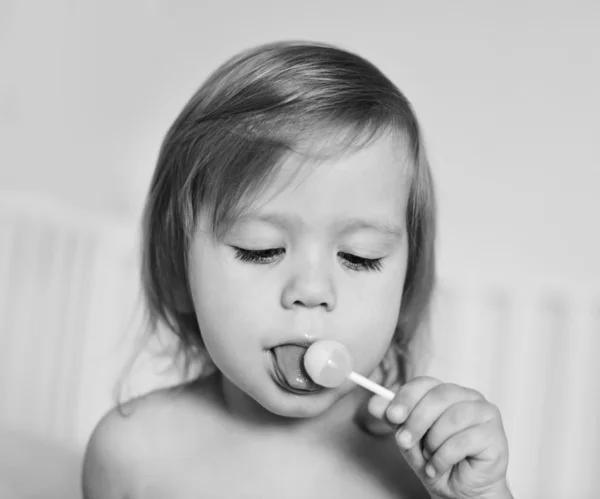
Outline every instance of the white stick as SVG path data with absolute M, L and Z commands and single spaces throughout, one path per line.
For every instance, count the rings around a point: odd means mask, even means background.
M 395 397 L 395 393 L 388 389 L 379 385 L 359 374 L 355 372 L 351 372 L 348 376 L 348 379 L 374 393 L 390 401 Z

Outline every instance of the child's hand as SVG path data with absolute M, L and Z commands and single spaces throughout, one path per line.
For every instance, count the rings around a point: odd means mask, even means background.
M 374 416 L 384 419 L 397 428 L 396 441 L 407 461 L 420 478 L 430 494 L 439 497 L 457 499 L 498 499 L 513 498 L 505 481 L 508 462 L 508 446 L 499 410 L 476 391 L 452 384 L 445 384 L 436 379 L 428 377 L 417 377 L 402 386 L 386 410 L 388 402 L 381 397 L 375 396 L 369 401 L 369 412 Z

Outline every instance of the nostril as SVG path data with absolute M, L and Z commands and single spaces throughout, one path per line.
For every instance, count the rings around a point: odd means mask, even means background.
M 310 286 L 294 281 L 283 290 L 281 297 L 281 303 L 283 307 L 287 309 L 296 308 L 322 308 L 328 311 L 334 310 L 336 298 L 333 288 L 329 288 Z
M 311 308 L 322 307 L 328 310 L 330 310 L 330 304 L 326 302 L 316 303 L 306 303 L 302 301 L 296 300 L 293 304 L 298 307 L 304 307 Z

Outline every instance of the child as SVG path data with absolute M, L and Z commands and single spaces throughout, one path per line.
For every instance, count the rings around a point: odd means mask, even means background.
M 432 181 L 419 126 L 407 99 L 376 67 L 358 56 L 327 45 L 304 43 L 274 43 L 244 52 L 220 67 L 189 101 L 170 129 L 163 144 L 148 197 L 144 220 L 143 284 L 152 325 L 165 324 L 173 331 L 189 365 L 202 365 L 201 374 L 193 381 L 147 394 L 106 415 L 95 429 L 87 448 L 83 472 L 84 497 L 88 499 L 217 498 L 417 498 L 426 497 L 504 499 L 512 497 L 506 482 L 508 445 L 498 410 L 475 391 L 426 377 L 409 378 L 408 349 L 426 314 L 434 279 L 434 201 Z M 354 370 L 398 392 L 392 404 L 346 382 L 338 388 L 328 390 L 315 384 L 303 370 L 302 359 L 308 345 L 321 338 L 342 342 L 354 356 Z

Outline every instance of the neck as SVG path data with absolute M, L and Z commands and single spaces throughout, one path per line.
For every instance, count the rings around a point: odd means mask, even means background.
M 219 375 L 219 379 L 224 409 L 238 421 L 242 421 L 244 425 L 269 433 L 285 431 L 286 437 L 291 438 L 297 438 L 307 441 L 331 442 L 331 440 L 342 440 L 353 439 L 363 432 L 354 421 L 357 411 L 368 402 L 369 394 L 358 387 L 347 394 L 318 416 L 310 418 L 300 418 L 286 417 L 271 413 L 232 383 L 225 376 Z

